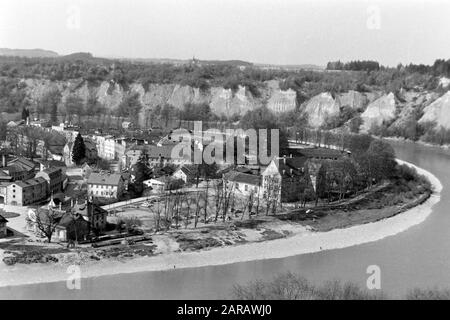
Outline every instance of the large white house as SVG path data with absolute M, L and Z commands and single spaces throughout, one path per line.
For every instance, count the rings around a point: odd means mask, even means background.
M 124 182 L 123 176 L 121 174 L 113 173 L 91 173 L 89 177 L 87 182 L 88 190 L 88 196 L 95 198 L 101 198 L 118 199 L 123 193 L 125 187 Z

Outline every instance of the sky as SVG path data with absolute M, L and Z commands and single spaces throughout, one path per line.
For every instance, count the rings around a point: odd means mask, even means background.
M 65 54 L 76 52 L 91 52 L 94 56 L 111 57 L 186 59 L 190 58 L 228 60 L 237 59 L 258 63 L 283 64 L 311 64 L 324 65 L 329 61 L 339 60 L 343 61 L 369 59 L 376 60 L 385 65 L 394 66 L 400 63 L 420 63 L 431 64 L 437 58 L 450 58 L 450 0 L 393 0 L 387 1 L 343 0 L 132 0 L 0 0 L 0 47 L 25 49 L 42 48 Z

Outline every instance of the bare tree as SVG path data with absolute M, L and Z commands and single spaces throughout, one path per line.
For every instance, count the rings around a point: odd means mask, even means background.
M 223 222 L 227 221 L 226 220 L 226 218 L 228 211 L 228 210 L 230 207 L 230 200 L 233 194 L 234 184 L 234 183 L 229 187 L 228 188 L 228 183 L 224 183 L 224 188 L 223 208 L 223 216 L 222 214 Z
M 184 198 L 186 205 L 186 212 L 184 221 L 185 225 L 185 228 L 186 230 L 189 225 L 190 221 L 190 212 L 192 200 L 188 194 L 185 194 L 185 200 Z
M 266 185 L 265 197 L 266 201 L 266 215 L 268 215 L 270 210 L 275 215 L 276 211 L 277 204 L 281 204 L 280 193 L 280 182 L 278 178 L 274 177 L 268 177 Z
M 37 212 L 35 224 L 37 229 L 47 238 L 50 244 L 51 240 L 52 236 L 55 231 L 60 219 L 60 215 L 58 213 L 51 209 L 47 210 L 41 210 Z
M 207 223 L 208 207 L 208 201 L 209 183 L 210 183 L 209 179 L 206 179 L 206 186 L 204 204 L 204 218 L 205 224 Z
M 215 222 L 217 222 L 219 214 L 220 213 L 223 202 L 223 194 L 224 196 L 223 187 L 221 183 L 222 182 L 217 182 L 215 186 Z
M 199 202 L 200 198 L 200 194 L 201 193 L 197 192 L 195 201 L 196 205 L 195 212 L 194 224 L 194 228 L 196 228 L 198 223 L 199 215 L 201 207 L 200 208 Z
M 154 221 L 155 225 L 155 232 L 159 231 L 160 227 L 161 215 L 160 201 L 157 202 L 156 210 L 154 212 L 155 217 Z

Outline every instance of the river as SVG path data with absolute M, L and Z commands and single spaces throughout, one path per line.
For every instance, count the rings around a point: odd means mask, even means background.
M 229 298 L 234 284 L 241 284 L 256 279 L 269 279 L 278 273 L 290 271 L 302 275 L 311 281 L 318 283 L 328 280 L 339 279 L 345 281 L 351 281 L 364 287 L 369 276 L 366 272 L 368 265 L 379 265 L 381 272 L 381 289 L 392 297 L 401 297 L 409 289 L 416 287 L 424 288 L 443 287 L 450 287 L 450 151 L 434 147 L 428 147 L 411 143 L 389 142 L 394 146 L 398 158 L 411 162 L 431 172 L 439 178 L 443 186 L 440 202 L 433 207 L 433 212 L 424 222 L 401 233 L 378 241 L 346 248 L 285 258 L 246 262 L 218 266 L 116 275 L 82 279 L 80 290 L 67 290 L 65 282 L 47 283 L 0 288 L 0 298 L 7 299 L 221 299 Z

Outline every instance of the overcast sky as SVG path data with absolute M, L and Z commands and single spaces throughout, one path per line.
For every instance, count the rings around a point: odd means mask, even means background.
M 84 0 L 0 0 L 0 47 L 17 48 L 40 48 L 53 50 L 61 54 L 76 52 L 91 52 L 96 56 L 187 59 L 194 56 L 200 59 L 240 59 L 253 62 L 283 64 L 316 64 L 323 65 L 329 60 L 374 59 L 388 65 L 413 62 L 430 64 L 437 58 L 450 58 L 450 1 L 392 0 L 388 1 L 326 0 L 318 1 L 292 0 Z

